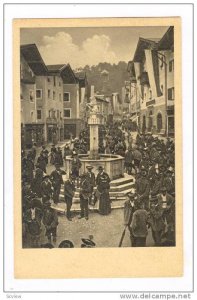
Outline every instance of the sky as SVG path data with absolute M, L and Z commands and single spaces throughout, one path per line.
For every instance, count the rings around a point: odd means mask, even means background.
M 63 64 L 70 63 L 71 67 L 75 69 L 87 65 L 91 66 L 100 63 L 98 62 L 118 63 L 119 61 L 123 61 L 127 62 L 132 59 L 136 48 L 139 37 L 150 38 L 161 38 L 169 27 L 162 27 L 158 26 L 156 27 L 101 27 L 97 28 L 93 27 L 67 28 L 69 27 L 57 28 L 25 28 L 21 29 L 21 34 L 20 36 L 21 44 L 30 44 L 34 43 L 36 44 L 45 63 L 46 64 Z

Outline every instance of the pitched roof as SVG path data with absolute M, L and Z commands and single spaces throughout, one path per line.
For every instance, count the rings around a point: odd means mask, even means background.
M 31 68 L 35 75 L 46 75 L 48 70 L 44 62 L 36 45 L 37 44 L 27 44 L 25 45 L 21 45 L 20 48 L 21 53 L 28 64 L 30 68 Z
M 172 26 L 170 26 L 166 32 L 160 40 L 158 44 L 158 49 L 161 50 L 168 50 L 173 48 L 174 46 L 174 27 Z
M 138 42 L 135 52 L 133 60 L 134 62 L 138 62 L 141 61 L 141 60 L 144 55 L 144 49 L 157 49 L 157 45 L 158 43 L 154 40 L 140 37 L 138 41 Z
M 57 64 L 53 65 L 47 65 L 47 68 L 49 72 L 51 72 L 58 73 L 62 71 L 62 69 L 67 65 L 65 64 Z

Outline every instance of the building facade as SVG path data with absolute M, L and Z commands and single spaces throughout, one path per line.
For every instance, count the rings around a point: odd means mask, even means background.
M 22 143 L 23 147 L 31 147 L 35 142 L 38 146 L 47 143 L 57 143 L 73 136 L 78 136 L 85 123 L 85 115 L 86 109 L 84 109 L 84 113 L 82 115 L 82 106 L 87 100 L 87 77 L 76 77 L 69 64 L 61 65 L 50 65 L 46 66 L 35 44 L 21 45 L 20 81 L 21 91 L 21 129 Z
M 147 39 L 139 38 L 138 44 L 134 56 L 133 61 L 129 62 L 128 66 L 128 70 L 130 74 L 130 89 L 131 111 L 138 116 L 138 125 L 142 132 L 150 132 L 165 135 L 174 135 L 174 47 L 173 49 L 174 41 L 174 30 L 171 26 L 161 39 Z

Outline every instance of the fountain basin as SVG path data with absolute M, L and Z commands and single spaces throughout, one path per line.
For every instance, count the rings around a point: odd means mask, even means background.
M 102 166 L 109 176 L 111 180 L 117 179 L 123 177 L 124 177 L 124 159 L 123 157 L 119 155 L 103 154 L 99 154 L 100 158 L 98 159 L 93 160 L 89 158 L 88 154 L 79 154 L 78 156 L 81 161 L 82 165 L 81 169 L 80 170 L 80 174 L 87 172 L 86 166 L 91 165 L 93 168 L 92 172 L 93 171 L 95 175 L 97 175 L 99 166 Z M 66 160 L 66 167 L 67 173 L 68 175 L 71 169 L 71 165 L 72 157 L 67 155 Z

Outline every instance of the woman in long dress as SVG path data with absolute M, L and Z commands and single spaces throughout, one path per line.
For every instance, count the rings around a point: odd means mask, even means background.
M 97 191 L 99 195 L 99 213 L 103 215 L 108 215 L 111 211 L 111 203 L 109 194 L 110 186 L 110 180 L 109 176 L 104 170 L 102 166 L 101 165 L 98 169 L 99 172 L 96 179 Z

